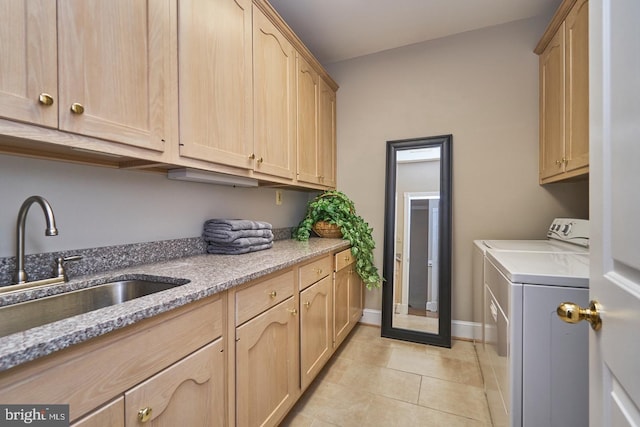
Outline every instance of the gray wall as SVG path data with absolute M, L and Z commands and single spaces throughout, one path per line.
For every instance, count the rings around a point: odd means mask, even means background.
M 243 218 L 269 221 L 277 228 L 296 226 L 304 215 L 309 192 L 284 191 L 283 205 L 275 205 L 275 190 L 268 188 L 236 188 L 217 185 L 168 180 L 164 174 L 138 171 L 120 170 L 59 162 L 0 155 L 0 257 L 14 256 L 15 252 L 15 230 L 18 210 L 24 200 L 30 195 L 40 195 L 46 198 L 53 207 L 60 235 L 53 237 L 44 237 L 44 215 L 38 205 L 31 206 L 27 219 L 26 254 L 36 253 L 201 236 L 203 222 L 207 219 L 217 217 Z
M 353 198 L 359 212 L 374 229 L 376 265 L 382 268 L 386 141 L 449 134 L 453 134 L 453 215 L 452 316 L 454 320 L 472 321 L 471 262 L 472 240 L 482 238 L 544 238 L 546 229 L 555 216 L 588 217 L 588 182 L 542 186 L 538 182 L 538 57 L 532 52 L 548 22 L 548 17 L 519 21 L 374 54 L 329 65 L 327 69 L 340 86 L 337 96 L 338 188 Z M 381 291 L 366 292 L 366 308 L 381 309 Z

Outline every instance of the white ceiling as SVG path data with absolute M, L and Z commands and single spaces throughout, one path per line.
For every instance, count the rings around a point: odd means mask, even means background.
M 273 6 L 321 63 L 327 64 L 411 44 L 517 20 L 543 15 L 550 17 L 562 0 L 269 0 Z

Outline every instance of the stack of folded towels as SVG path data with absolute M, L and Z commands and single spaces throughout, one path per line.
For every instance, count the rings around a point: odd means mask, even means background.
M 273 246 L 273 238 L 272 225 L 266 222 L 237 219 L 213 219 L 205 221 L 203 236 L 207 244 L 207 252 L 211 254 L 241 254 L 268 249 Z

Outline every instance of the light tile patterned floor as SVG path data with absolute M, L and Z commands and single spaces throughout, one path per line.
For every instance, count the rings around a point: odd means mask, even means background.
M 490 417 L 482 386 L 481 375 L 473 343 L 455 340 L 451 349 L 428 346 L 380 337 L 380 328 L 359 324 L 285 419 L 281 425 L 295 427 L 348 426 L 491 426 Z

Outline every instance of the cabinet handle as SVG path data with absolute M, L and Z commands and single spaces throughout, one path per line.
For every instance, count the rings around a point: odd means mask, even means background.
M 350 260 L 351 260 L 349 256 L 345 256 L 344 261 L 346 262 L 350 262 Z
M 562 158 L 562 163 L 566 164 L 564 165 L 568 164 L 568 159 L 566 158 Z
M 54 102 L 54 100 L 52 96 L 44 92 L 40 94 L 38 99 L 39 103 L 43 105 L 48 106 L 52 105 Z
M 307 301 L 303 304 L 308 310 L 309 308 L 311 303 L 309 302 L 311 301 Z
M 287 309 L 287 311 L 291 313 L 291 314 L 295 316 L 296 314 L 297 316 L 298 310 L 294 308 L 295 309 Z
M 83 114 L 84 110 L 84 108 L 82 104 L 77 103 L 73 103 L 70 108 L 70 110 L 75 114 L 79 114 L 77 115 Z
M 323 270 L 320 268 L 316 268 L 315 270 L 317 275 L 318 275 L 322 274 Z
M 253 160 L 254 158 L 255 160 L 255 156 L 256 157 L 254 153 L 252 153 L 249 157 L 249 159 Z
M 138 418 L 140 422 L 144 423 L 150 420 L 152 415 L 152 408 L 150 407 L 146 407 L 144 408 L 139 410 L 138 413 Z
M 258 163 L 262 163 L 264 161 L 263 158 L 264 157 L 260 157 L 257 161 Z
M 273 299 L 274 298 L 276 298 L 277 294 L 278 293 L 274 290 L 275 291 L 270 292 L 269 296 Z

